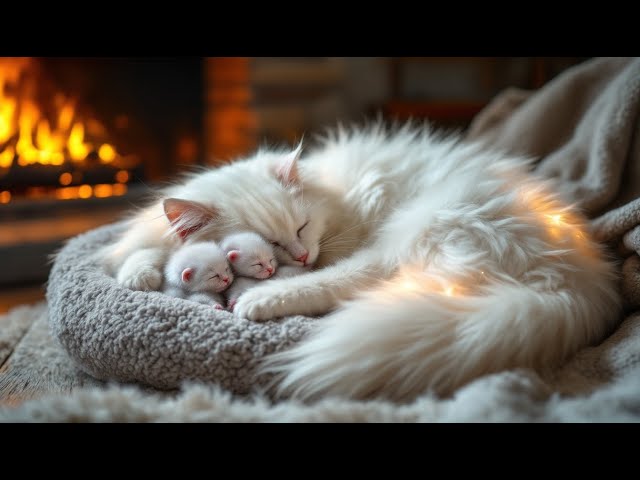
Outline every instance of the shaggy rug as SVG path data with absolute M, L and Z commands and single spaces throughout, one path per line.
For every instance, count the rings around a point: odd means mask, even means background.
M 32 397 L 16 406 L 0 406 L 0 422 L 636 422 L 640 421 L 640 315 L 629 317 L 612 337 L 597 347 L 585 349 L 563 368 L 542 377 L 529 370 L 510 371 L 484 377 L 461 389 L 451 399 L 439 399 L 426 395 L 404 405 L 383 401 L 360 402 L 329 398 L 310 405 L 289 401 L 274 403 L 259 393 L 241 396 L 215 386 L 186 382 L 176 391 L 159 391 L 134 385 L 101 383 L 76 368 L 48 329 L 46 303 L 19 307 L 0 318 L 0 361 L 5 361 L 11 344 L 18 338 L 22 339 L 0 373 L 0 395 L 5 402 Z

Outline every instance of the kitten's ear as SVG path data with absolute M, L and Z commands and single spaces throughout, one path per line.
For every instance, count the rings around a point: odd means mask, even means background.
M 206 206 L 197 202 L 174 198 L 169 198 L 164 200 L 163 205 L 165 214 L 169 221 L 174 231 L 184 240 L 191 234 L 198 230 L 218 216 L 218 212 L 214 208 Z
M 295 185 L 299 185 L 299 180 L 297 164 L 302 151 L 302 141 L 295 150 L 284 156 L 276 166 L 276 176 L 281 183 L 286 186 Z
M 233 263 L 237 260 L 240 254 L 240 251 L 238 250 L 232 250 L 227 253 L 227 257 L 230 262 Z
M 184 283 L 188 283 L 192 280 L 193 274 L 195 270 L 192 268 L 187 268 L 182 271 L 181 278 Z

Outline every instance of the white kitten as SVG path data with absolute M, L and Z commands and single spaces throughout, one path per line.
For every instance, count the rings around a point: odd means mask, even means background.
M 232 231 L 251 230 L 274 243 L 279 264 L 324 267 L 293 278 L 277 278 L 262 282 L 245 292 L 235 306 L 235 314 L 257 321 L 294 314 L 323 315 L 313 333 L 292 349 L 271 357 L 270 370 L 278 374 L 280 391 L 307 398 L 325 394 L 359 397 L 379 396 L 407 400 L 428 390 L 446 395 L 482 374 L 520 367 L 543 369 L 559 364 L 581 348 L 601 341 L 619 321 L 620 301 L 616 287 L 616 270 L 589 236 L 586 218 L 556 195 L 550 184 L 530 174 L 530 162 L 462 142 L 457 138 L 432 135 L 427 129 L 404 128 L 390 134 L 377 127 L 349 133 L 339 130 L 299 163 L 299 149 L 290 153 L 259 151 L 254 157 L 199 174 L 163 193 L 165 198 L 135 217 L 125 235 L 104 251 L 105 263 L 123 284 L 136 289 L 152 288 L 167 252 L 181 237 L 196 240 L 219 240 Z
M 278 264 L 274 254 L 272 246 L 256 233 L 252 232 L 238 232 L 224 238 L 220 243 L 221 248 L 226 252 L 227 258 L 231 264 L 233 269 L 237 275 L 259 279 L 265 279 L 271 277 L 276 271 Z
M 223 309 L 224 300 L 221 294 L 233 281 L 233 275 L 229 267 L 224 251 L 214 242 L 198 242 L 184 245 L 177 249 L 169 259 L 165 268 L 165 287 L 164 292 L 173 296 L 211 305 L 218 309 Z
M 310 268 L 290 265 L 284 265 L 279 267 L 271 245 L 259 235 L 253 232 L 239 232 L 226 237 L 221 241 L 221 246 L 227 253 L 227 257 L 237 275 L 233 284 L 226 292 L 228 310 L 233 311 L 235 304 L 242 293 L 263 280 L 271 278 L 286 278 L 308 272 Z

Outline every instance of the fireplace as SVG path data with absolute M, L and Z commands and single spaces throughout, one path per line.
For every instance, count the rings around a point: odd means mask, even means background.
M 149 59 L 113 58 L 0 58 L 0 258 L 4 266 L 0 271 L 0 286 L 45 281 L 49 267 L 49 256 L 68 238 L 84 231 L 121 218 L 124 213 L 143 203 L 153 190 L 181 170 L 202 163 L 202 59 L 153 58 Z

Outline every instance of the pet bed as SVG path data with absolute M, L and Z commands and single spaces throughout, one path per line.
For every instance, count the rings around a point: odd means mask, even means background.
M 255 370 L 260 360 L 267 354 L 284 349 L 300 339 L 309 329 L 312 319 L 298 316 L 276 321 L 257 323 L 235 317 L 229 312 L 216 310 L 209 306 L 171 297 L 159 292 L 132 291 L 120 285 L 99 266 L 93 253 L 114 238 L 125 227 L 121 222 L 100 228 L 72 239 L 58 254 L 48 281 L 47 298 L 50 308 L 49 320 L 54 334 L 68 353 L 83 370 L 98 379 L 137 382 L 164 389 L 178 387 L 183 380 L 214 382 L 235 393 L 247 393 L 251 387 L 261 383 L 255 376 Z

